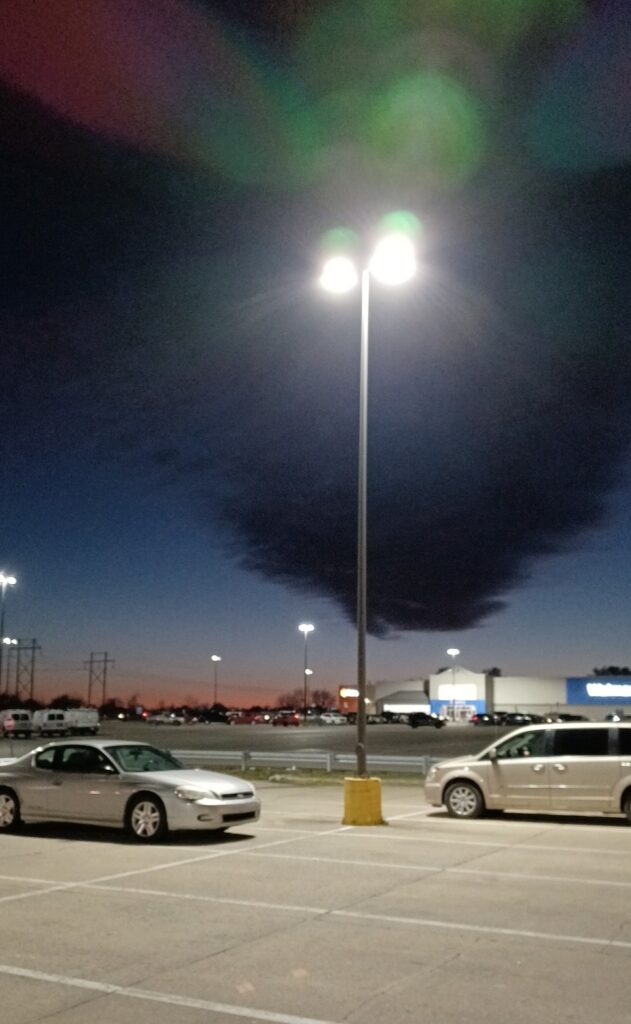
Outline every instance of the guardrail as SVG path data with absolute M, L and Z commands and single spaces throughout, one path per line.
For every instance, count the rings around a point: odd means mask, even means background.
M 332 752 L 293 752 L 289 751 L 277 752 L 198 750 L 172 750 L 173 755 L 187 765 L 213 764 L 225 767 L 235 767 L 243 771 L 253 767 L 276 767 L 287 770 L 306 768 L 321 770 L 326 772 L 339 771 L 349 771 L 356 767 L 356 754 L 343 754 Z M 368 770 L 380 773 L 396 772 L 427 775 L 432 764 L 442 759 L 425 756 L 417 757 L 408 757 L 392 755 L 367 755 Z

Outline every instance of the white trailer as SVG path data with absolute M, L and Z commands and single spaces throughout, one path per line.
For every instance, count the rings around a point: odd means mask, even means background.
M 91 708 L 83 707 L 81 708 L 70 709 L 65 712 L 67 725 L 70 733 L 76 735 L 82 734 L 95 735 L 98 733 L 100 726 L 99 711 L 95 708 Z

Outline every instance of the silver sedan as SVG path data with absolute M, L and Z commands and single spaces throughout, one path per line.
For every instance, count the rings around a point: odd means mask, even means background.
M 145 743 L 130 743 L 99 738 L 56 742 L 41 746 L 20 758 L 0 760 L 0 831 L 15 829 L 23 822 L 56 821 L 104 825 L 124 828 L 137 840 L 148 842 L 162 838 L 171 830 L 225 830 L 231 826 L 256 821 L 260 813 L 260 803 L 251 784 L 235 777 L 201 769 L 187 769 L 171 754 Z

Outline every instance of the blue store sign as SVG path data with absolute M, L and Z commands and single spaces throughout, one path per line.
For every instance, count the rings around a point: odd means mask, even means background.
M 568 677 L 566 683 L 566 700 L 568 704 L 579 704 L 622 705 L 631 704 L 631 677 L 589 676 L 591 677 Z

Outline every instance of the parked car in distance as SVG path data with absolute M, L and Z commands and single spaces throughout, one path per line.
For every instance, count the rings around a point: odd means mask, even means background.
M 504 713 L 500 712 L 481 712 L 473 714 L 469 720 L 470 724 L 478 726 L 485 725 L 503 725 L 505 718 Z
M 272 716 L 268 713 L 246 711 L 242 711 L 237 714 L 230 717 L 230 725 L 268 724 L 271 720 Z
M 200 769 L 188 770 L 171 754 L 147 744 L 89 738 L 60 741 L 41 746 L 19 758 L 0 761 L 0 832 L 15 829 L 23 822 L 56 821 L 111 826 L 125 829 L 141 843 L 159 840 L 172 830 L 225 830 L 233 825 L 257 821 L 261 806 L 252 784 L 235 777 Z
M 200 713 L 198 721 L 204 724 L 220 723 L 221 724 L 229 724 L 230 720 L 227 711 L 215 710 L 210 710 Z
M 320 714 L 317 720 L 318 724 L 323 726 L 328 725 L 344 725 L 348 724 L 348 720 L 346 716 L 339 712 L 335 711 L 328 711 Z
M 446 717 L 434 713 L 418 712 L 408 713 L 407 719 L 409 725 L 413 728 L 417 728 L 423 726 L 431 726 L 437 729 L 443 728 L 447 724 Z
M 512 725 L 519 725 L 537 723 L 544 723 L 545 719 L 543 715 L 537 713 L 525 712 L 504 712 L 503 717 L 502 724 L 507 726 Z
M 581 721 L 585 722 L 590 720 L 586 715 L 576 714 L 561 712 L 554 712 L 545 716 L 544 721 L 549 723 L 558 722 L 577 722 Z
M 605 721 L 619 722 L 620 721 L 631 721 L 631 715 L 621 715 L 616 712 L 605 715 Z
M 186 723 L 185 717 L 175 713 L 163 712 L 151 715 L 146 720 L 147 724 L 152 725 L 163 725 L 180 726 Z
M 446 760 L 432 766 L 427 778 L 425 792 L 428 802 L 435 806 L 444 805 L 451 817 L 477 818 L 487 810 L 521 810 L 533 812 L 583 812 L 613 814 L 624 814 L 631 824 L 631 723 L 577 722 L 567 723 L 533 724 L 512 732 L 484 749 L 477 755 Z
M 287 709 L 285 710 L 280 710 L 273 716 L 272 721 L 273 726 L 283 726 L 281 727 L 293 726 L 297 727 L 300 726 L 301 718 L 300 713 L 294 709 Z
M 387 724 L 388 720 L 384 716 L 380 715 L 367 715 L 366 720 L 368 724 Z

